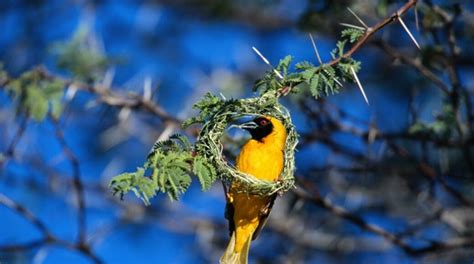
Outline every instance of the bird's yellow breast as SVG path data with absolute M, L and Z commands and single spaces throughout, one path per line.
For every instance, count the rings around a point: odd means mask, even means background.
M 243 147 L 237 159 L 236 166 L 238 170 L 251 175 L 259 179 L 273 181 L 278 178 L 283 168 L 283 150 L 274 144 L 265 143 L 251 139 Z

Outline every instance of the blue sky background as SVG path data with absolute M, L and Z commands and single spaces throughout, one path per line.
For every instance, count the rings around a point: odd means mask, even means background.
M 46 1 L 38 6 L 12 1 L 0 2 L 0 60 L 13 76 L 42 63 L 51 71 L 65 74 L 55 66 L 55 57 L 51 52 L 53 43 L 69 39 L 83 22 L 89 25 L 103 51 L 112 58 L 117 58 L 121 62 L 113 67 L 113 86 L 141 92 L 145 78 L 151 78 L 154 86 L 160 85 L 154 97 L 170 114 L 183 118 L 193 115 L 190 107 L 205 91 L 220 92 L 229 97 L 249 96 L 253 82 L 268 69 L 250 48 L 255 45 L 274 65 L 287 54 L 294 55 L 295 61 L 308 60 L 315 61 L 314 52 L 306 33 L 291 27 L 260 29 L 236 22 L 204 18 L 198 14 L 165 5 L 144 3 L 137 1 L 102 1 L 93 8 L 82 1 Z M 137 202 L 136 212 L 125 212 L 107 195 L 100 195 L 92 191 L 86 193 L 88 234 L 98 255 L 107 263 L 208 263 L 210 259 L 216 259 L 215 252 L 204 249 L 193 230 L 186 226 L 191 220 L 210 219 L 221 224 L 223 233 L 228 232 L 223 216 L 225 203 L 220 184 L 203 194 L 195 182 L 179 202 L 169 202 L 162 193 L 152 200 L 152 207 L 146 208 L 130 194 L 124 199 Z M 29 122 L 26 134 L 18 146 L 18 159 L 9 162 L 0 172 L 0 192 L 25 205 L 41 219 L 61 238 L 74 239 L 76 232 L 76 211 L 73 205 L 72 189 L 61 177 L 71 177 L 69 164 L 61 155 L 61 150 L 54 137 L 45 136 L 54 132 L 50 122 L 39 123 Z M 64 117 L 66 139 L 81 162 L 81 173 L 86 185 L 95 185 L 106 182 L 114 175 L 133 170 L 142 163 L 159 132 L 154 129 L 160 124 L 145 114 L 133 113 L 127 123 L 132 129 L 124 129 L 123 133 L 107 133 L 117 130 L 118 112 L 105 107 L 89 105 L 92 95 L 79 92 L 71 103 Z M 378 73 L 372 60 L 378 54 L 364 48 L 355 57 L 364 63 L 360 76 L 372 105 L 368 108 L 356 87 L 350 83 L 336 96 L 329 96 L 329 101 L 365 121 L 375 121 L 384 131 L 397 131 L 408 124 L 408 89 L 403 87 L 403 79 L 389 87 L 379 87 L 371 81 L 389 74 L 401 74 L 403 70 L 392 73 Z M 323 251 L 315 251 L 306 259 L 306 263 L 415 263 L 416 259 L 408 257 L 400 250 L 393 248 L 378 252 L 355 252 L 336 256 Z M 89 263 L 88 259 L 74 252 L 52 246 L 24 254 L 0 256 L 0 263 Z M 0 206 L 0 244 L 29 241 L 41 235 L 27 222 L 6 208 Z M 301 174 L 312 167 L 326 165 L 328 161 L 345 163 L 320 144 L 313 144 L 297 152 L 297 167 Z M 362 215 L 366 220 L 392 231 L 404 230 L 405 221 L 376 212 L 367 212 Z M 11 102 L 4 93 L 0 93 L 0 110 L 3 116 L 0 132 L 10 137 L 16 132 L 14 113 L 8 113 Z M 431 88 L 420 101 L 421 115 L 428 120 L 433 118 L 433 110 L 440 106 L 436 91 Z M 255 242 L 253 250 L 272 255 L 272 250 L 287 251 L 274 241 L 282 238 L 268 233 Z M 283 1 L 275 12 L 284 14 L 293 22 L 304 10 L 306 1 Z M 319 50 L 324 61 L 328 61 L 336 40 L 325 36 L 316 36 Z M 366 153 L 366 144 L 344 134 L 335 135 L 336 140 L 357 152 Z M 300 132 L 313 129 L 296 109 L 292 109 L 295 122 Z M 50 166 L 60 177 L 51 182 L 39 168 Z M 346 232 L 374 238 L 348 223 Z M 443 229 L 435 227 L 426 233 L 431 236 L 443 236 Z M 107 139 L 118 134 L 124 138 L 117 144 L 109 145 Z M 347 202 L 346 207 L 358 209 L 358 202 Z M 248 73 L 249 78 L 239 77 L 241 72 Z M 133 130 L 148 131 L 139 136 Z M 0 142 L 3 150 L 9 142 Z M 410 45 L 404 34 L 399 36 Z M 395 25 L 390 31 L 401 30 Z M 466 71 L 462 77 L 470 80 Z

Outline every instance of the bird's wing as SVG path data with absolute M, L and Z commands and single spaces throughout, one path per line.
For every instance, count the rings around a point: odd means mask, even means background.
M 229 236 L 230 234 L 231 236 L 235 229 L 234 214 L 234 205 L 228 200 L 227 199 L 225 210 L 225 217 L 228 221 L 229 225 Z
M 255 240 L 259 235 L 261 231 L 265 225 L 268 219 L 268 217 L 274 204 L 277 194 L 275 194 L 271 196 L 270 195 L 269 200 L 265 207 L 263 207 L 260 211 L 259 220 L 259 224 L 256 229 L 252 236 L 252 240 Z

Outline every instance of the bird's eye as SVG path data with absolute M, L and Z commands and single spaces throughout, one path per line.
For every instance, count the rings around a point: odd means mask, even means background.
M 263 119 L 259 121 L 259 125 L 264 126 L 268 124 L 268 121 L 264 119 Z

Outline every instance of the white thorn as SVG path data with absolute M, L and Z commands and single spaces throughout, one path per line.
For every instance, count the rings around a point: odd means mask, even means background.
M 336 83 L 341 87 L 343 87 L 342 83 L 338 80 L 335 78 L 333 78 Z
M 65 95 L 65 99 L 68 101 L 72 100 L 75 96 L 77 92 L 77 86 L 73 83 L 71 83 L 68 87 Z
M 368 27 L 358 15 L 352 10 L 348 7 L 347 6 L 348 11 L 367 29 Z
M 333 79 L 342 89 L 343 86 L 341 82 L 334 77 Z M 330 76 L 329 72 L 327 70 L 323 69 L 324 73 L 325 73 L 329 76 Z
M 341 23 L 343 22 L 339 23 L 340 25 L 348 27 L 353 28 L 360 30 L 366 30 L 366 28 L 362 27 L 347 23 Z
M 143 100 L 146 101 L 150 101 L 152 96 L 151 88 L 152 84 L 152 81 L 150 76 L 147 76 L 144 81 L 144 85 L 143 90 L 144 90 L 143 95 Z
M 284 79 L 284 77 L 279 73 L 281 72 L 279 72 L 275 69 L 273 69 L 273 70 L 278 77 L 282 79 Z
M 271 66 L 271 65 L 268 60 L 264 57 L 256 47 L 252 46 L 252 48 L 260 57 L 267 65 Z
M 319 64 L 323 64 L 319 53 L 317 47 L 315 43 L 315 41 L 311 33 L 308 33 L 309 36 L 313 46 L 313 48 L 315 52 L 317 59 L 319 63 Z
M 102 84 L 101 86 L 105 89 L 109 89 L 111 87 L 115 73 L 115 69 L 113 68 L 107 70 L 103 79 Z
M 95 100 L 91 100 L 86 103 L 85 105 L 85 109 L 91 109 L 101 104 L 100 103 L 96 98 Z
M 369 144 L 372 144 L 375 140 L 378 132 L 376 128 L 373 124 L 371 124 L 369 130 L 368 137 L 367 141 L 368 139 Z
M 158 138 L 157 141 L 162 141 L 167 139 L 173 134 L 175 127 L 176 126 L 171 123 L 169 123 L 169 124 L 165 126 L 165 128 L 161 133 Z
M 350 67 L 352 73 L 361 92 L 363 96 L 365 101 L 366 101 L 367 105 L 369 105 L 369 102 L 366 95 L 364 90 L 354 69 L 353 67 Z
M 414 37 L 405 24 L 400 16 L 398 15 L 397 17 L 399 21 L 407 33 L 410 37 L 411 39 L 417 47 L 417 48 L 421 50 L 421 49 L 418 43 Z
M 252 48 L 267 65 L 271 67 L 277 76 L 282 79 L 284 78 L 270 63 L 260 52 L 258 49 L 253 46 Z
M 387 145 L 386 141 L 382 141 L 382 142 L 377 155 L 376 160 L 380 161 L 383 156 L 384 153 L 387 147 Z
M 131 111 L 132 110 L 128 107 L 123 107 L 120 111 L 118 117 L 121 122 L 123 122 L 127 120 L 130 115 Z
M 311 40 L 317 58 L 319 63 L 322 65 L 323 64 L 319 53 L 313 37 L 311 33 L 308 33 L 309 36 Z M 335 78 L 333 78 L 336 83 L 341 87 L 343 87 L 342 83 Z M 326 71 L 328 70 L 324 70 L 325 73 L 329 75 L 330 74 Z

